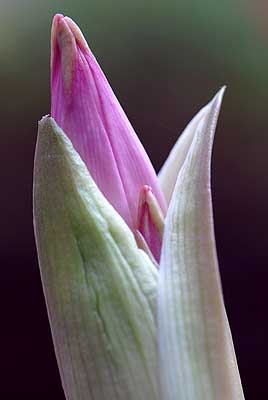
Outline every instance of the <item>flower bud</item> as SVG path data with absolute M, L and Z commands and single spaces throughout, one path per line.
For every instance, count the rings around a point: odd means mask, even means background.
M 155 172 L 149 159 L 97 62 L 77 25 L 69 18 L 58 14 L 54 17 L 52 29 L 51 80 L 51 115 L 68 136 L 77 151 L 85 163 L 91 175 L 106 198 L 124 219 L 133 232 L 137 226 L 139 194 L 141 187 L 145 185 L 150 186 L 164 214 L 166 210 L 166 205 Z

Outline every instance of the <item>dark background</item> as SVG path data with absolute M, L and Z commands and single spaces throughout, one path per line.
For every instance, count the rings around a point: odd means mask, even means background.
M 38 119 L 50 110 L 49 79 L 50 25 L 54 12 L 61 12 L 72 17 L 81 27 L 115 91 L 155 165 L 159 169 L 179 133 L 191 118 L 213 95 L 225 83 L 227 88 L 217 130 L 212 167 L 212 181 L 217 245 L 226 306 L 232 331 L 246 399 L 267 399 L 267 279 L 268 249 L 267 232 L 268 210 L 267 202 L 268 188 L 268 61 L 267 0 L 231 0 L 175 0 L 149 1 L 107 0 L 45 1 L 1 0 L 0 25 L 0 75 L 1 79 L 0 102 L 1 143 L 0 147 L 2 167 L 1 192 L 1 252 L 3 256 L 1 274 L 1 346 L 0 399 L 64 399 L 54 355 L 38 269 L 32 226 L 32 169 Z

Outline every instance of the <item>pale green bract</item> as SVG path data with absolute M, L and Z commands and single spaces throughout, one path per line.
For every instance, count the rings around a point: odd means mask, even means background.
M 159 271 L 142 250 L 138 249 L 132 233 L 122 219 L 100 192 L 68 138 L 51 117 L 44 117 L 40 123 L 35 162 L 34 183 L 34 210 L 35 232 L 41 273 L 56 354 L 66 398 L 72 400 L 243 400 L 243 394 L 229 327 L 224 307 L 217 262 L 213 225 L 210 184 L 210 163 L 213 138 L 223 93 L 222 89 L 215 97 L 190 123 L 174 147 L 159 175 L 161 185 L 169 205 L 165 225 L 161 260 Z
M 156 304 L 157 270 L 144 252 L 138 248 L 131 232 L 125 223 L 99 191 L 89 174 L 87 169 L 67 137 L 51 118 L 45 116 L 40 123 L 35 161 L 34 184 L 34 203 L 35 231 L 43 284 L 56 353 L 65 394 L 68 400 L 111 399 L 138 399 L 153 399 L 158 399 L 158 382 L 156 340 Z

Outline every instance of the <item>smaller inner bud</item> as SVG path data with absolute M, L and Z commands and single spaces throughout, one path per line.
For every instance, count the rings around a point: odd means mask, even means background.
M 158 202 L 152 191 L 152 188 L 146 185 L 143 185 L 140 191 L 138 211 L 137 226 L 137 231 L 140 233 L 141 237 L 136 234 L 136 239 L 138 246 L 147 252 L 146 247 L 140 238 L 142 237 L 150 250 L 150 253 L 154 256 L 155 260 L 159 263 L 160 259 L 162 240 L 163 233 L 164 227 L 164 217 L 162 211 Z

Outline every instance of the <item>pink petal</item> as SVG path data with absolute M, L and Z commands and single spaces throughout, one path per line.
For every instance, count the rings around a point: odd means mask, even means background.
M 51 84 L 51 115 L 65 132 L 84 161 L 98 186 L 109 201 L 123 218 L 133 231 L 136 227 L 139 193 L 142 185 L 149 185 L 158 201 L 163 212 L 166 213 L 166 205 L 155 172 L 147 155 L 97 62 L 77 25 L 69 18 L 58 14 L 54 17 L 52 29 Z

